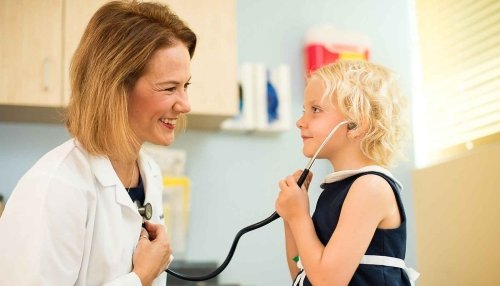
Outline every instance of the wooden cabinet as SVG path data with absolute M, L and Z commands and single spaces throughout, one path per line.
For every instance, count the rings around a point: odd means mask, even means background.
M 236 114 L 238 110 L 238 106 L 236 24 L 236 0 L 189 1 L 185 0 L 167 0 L 166 2 L 190 27 L 196 33 L 198 38 L 197 47 L 191 64 L 192 84 L 189 90 L 189 94 L 192 111 L 188 117 L 188 127 L 201 127 L 205 128 L 218 127 L 223 120 Z
M 0 104 L 35 106 L 49 106 L 53 107 L 62 105 L 61 81 L 62 67 L 62 0 L 41 0 L 37 1 L 25 0 L 1 0 L 0 5 Z
M 69 77 L 69 67 L 71 59 L 86 26 L 92 15 L 106 0 L 42 0 L 38 1 L 24 0 L 1 0 L 0 5 L 0 120 L 13 120 L 7 114 L 19 114 L 19 112 L 8 112 L 10 106 L 30 106 L 30 112 L 38 110 L 32 107 L 63 107 L 67 105 L 70 96 Z M 209 1 L 163 0 L 191 27 L 198 37 L 198 43 L 192 62 L 192 84 L 189 90 L 189 94 L 192 110 L 188 118 L 188 127 L 201 128 L 217 128 L 221 121 L 236 114 L 238 102 L 236 40 L 236 0 L 213 0 Z M 35 114 L 30 117 L 32 121 L 47 121 Z
M 64 10 L 65 16 L 63 20 L 64 28 L 64 38 L 63 45 L 64 49 L 63 60 L 64 67 L 63 80 L 63 105 L 65 106 L 69 103 L 70 93 L 69 69 L 72 57 L 79 43 L 85 29 L 90 19 L 97 9 L 103 4 L 107 2 L 106 0 L 87 0 L 83 1 L 75 0 L 66 0 Z

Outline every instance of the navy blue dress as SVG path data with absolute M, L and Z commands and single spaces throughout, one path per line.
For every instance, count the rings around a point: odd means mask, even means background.
M 312 218 L 317 235 L 321 242 L 326 246 L 332 235 L 338 223 L 343 203 L 353 182 L 360 176 L 368 174 L 374 174 L 382 177 L 389 183 L 395 194 L 401 217 L 401 224 L 398 228 L 392 229 L 376 229 L 365 255 L 376 255 L 394 257 L 399 258 L 404 260 L 406 248 L 406 217 L 400 194 L 400 187 L 393 179 L 386 175 L 378 172 L 368 171 L 335 182 L 322 184 L 323 191 L 318 199 L 316 207 Z M 348 286 L 411 286 L 410 281 L 405 271 L 401 268 L 378 265 L 372 265 L 360 264 L 356 270 Z M 308 286 L 312 285 L 306 276 L 303 285 Z
M 128 189 L 128 193 L 130 197 L 133 202 L 139 201 L 141 205 L 144 204 L 145 198 L 145 194 L 144 187 L 141 176 L 139 176 L 139 179 L 137 187 L 132 187 Z

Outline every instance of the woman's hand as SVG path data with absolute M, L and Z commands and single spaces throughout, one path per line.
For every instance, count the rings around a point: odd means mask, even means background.
M 287 222 L 303 216 L 309 216 L 309 201 L 307 193 L 308 188 L 313 176 L 312 173 L 309 172 L 301 188 L 298 187 L 297 182 L 303 170 L 298 170 L 293 174 L 287 177 L 279 182 L 279 186 L 281 190 L 275 203 L 276 210 L 281 217 Z
M 137 274 L 141 281 L 142 285 L 150 285 L 155 278 L 165 270 L 171 259 L 172 251 L 166 232 L 164 225 L 160 224 L 156 224 L 146 221 L 145 226 L 142 230 L 138 243 L 133 256 L 133 271 Z

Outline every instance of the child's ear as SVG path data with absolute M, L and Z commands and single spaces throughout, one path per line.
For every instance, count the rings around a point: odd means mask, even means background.
M 348 129 L 347 136 L 352 139 L 355 139 L 361 136 L 363 132 L 363 128 L 356 123 L 351 121 L 351 122 L 348 123 L 347 128 Z

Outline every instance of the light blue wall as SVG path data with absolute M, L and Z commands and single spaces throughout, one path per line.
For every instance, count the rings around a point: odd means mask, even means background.
M 45 153 L 70 138 L 63 125 L 51 124 L 38 124 L 10 123 L 0 122 L 0 175 L 1 181 L 0 188 L 0 192 L 4 197 L 8 197 L 22 175 Z
M 288 132 L 276 134 L 233 134 L 222 132 L 209 132 L 191 131 L 178 137 L 172 148 L 188 150 L 187 172 L 192 180 L 192 206 L 187 258 L 194 260 L 216 260 L 222 263 L 237 231 L 243 227 L 265 218 L 274 211 L 274 201 L 278 192 L 277 181 L 294 170 L 304 167 L 307 161 L 301 154 L 301 142 L 297 129 L 293 128 Z M 303 37 L 310 26 L 331 22 L 340 28 L 363 33 L 372 40 L 372 61 L 386 65 L 399 73 L 404 91 L 409 95 L 411 89 L 410 42 L 408 1 L 380 0 L 355 0 L 351 1 L 335 0 L 239 0 L 237 5 L 238 21 L 238 56 L 240 64 L 245 61 L 262 62 L 271 67 L 283 63 L 290 65 L 292 72 L 292 107 L 294 120 L 300 116 L 304 83 L 303 76 Z M 226 283 L 232 282 L 247 286 L 290 285 L 285 259 L 281 219 L 263 228 L 247 234 L 241 239 L 232 262 L 219 278 Z M 4 195 L 10 192 L 21 175 L 44 153 L 69 138 L 62 125 L 50 125 L 0 123 L 0 177 L 2 182 L 0 190 Z M 416 266 L 413 214 L 410 173 L 413 159 L 412 146 L 407 145 L 408 161 L 393 170 L 405 187 L 403 194 L 409 220 L 407 261 Z M 318 161 L 312 169 L 316 176 L 312 186 L 317 186 L 329 169 L 326 163 Z M 318 195 L 318 187 L 311 187 L 311 208 L 313 208 Z

